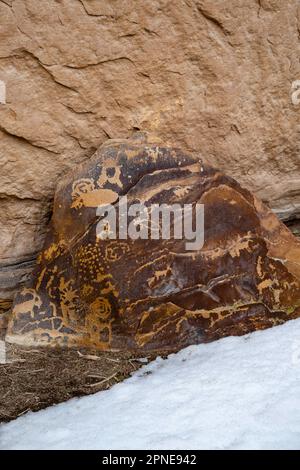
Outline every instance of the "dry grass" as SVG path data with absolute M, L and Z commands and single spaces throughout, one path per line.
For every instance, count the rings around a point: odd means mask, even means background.
M 105 353 L 97 351 L 40 348 L 36 349 L 29 349 L 18 347 L 14 345 L 8 345 L 7 352 L 7 357 L 10 362 L 6 364 L 0 364 L 0 421 L 5 422 L 16 418 L 29 411 L 36 411 L 51 405 L 59 403 L 76 396 L 82 396 L 108 389 L 116 383 L 122 381 L 143 365 L 139 358 L 129 353 Z

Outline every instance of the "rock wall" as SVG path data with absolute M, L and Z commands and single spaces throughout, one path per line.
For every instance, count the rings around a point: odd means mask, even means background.
M 107 137 L 126 137 L 135 129 L 152 131 L 159 137 L 186 150 L 199 153 L 206 162 L 220 168 L 257 194 L 283 217 L 292 218 L 300 214 L 300 188 L 299 127 L 300 107 L 293 104 L 291 98 L 292 83 L 300 77 L 300 5 L 298 0 L 67 0 L 0 0 L 0 79 L 6 85 L 6 104 L 0 104 L 0 156 L 1 162 L 0 185 L 1 208 L 0 219 L 0 299 L 10 298 L 18 285 L 27 278 L 43 240 L 51 211 L 53 193 L 58 177 L 88 158 Z

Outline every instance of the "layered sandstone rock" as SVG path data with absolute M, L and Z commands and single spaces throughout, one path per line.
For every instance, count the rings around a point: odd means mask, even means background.
M 287 218 L 299 214 L 300 197 L 299 144 L 299 108 L 291 103 L 291 87 L 294 80 L 300 79 L 299 14 L 299 0 L 233 0 L 229 2 L 205 0 L 71 0 L 39 2 L 35 0 L 0 0 L 0 79 L 6 83 L 6 104 L 0 104 L 1 211 L 0 216 L 0 298 L 11 298 L 16 286 L 27 278 L 36 255 L 42 246 L 57 177 L 91 156 L 96 148 L 109 137 L 127 137 L 135 128 L 153 131 L 163 139 L 192 152 L 200 150 L 203 159 L 233 176 Z
M 111 140 L 104 144 L 87 163 L 81 165 L 63 178 L 58 185 L 54 202 L 54 210 L 50 232 L 29 285 L 16 298 L 6 337 L 8 341 L 29 345 L 45 345 L 91 346 L 105 350 L 124 349 L 145 351 L 176 350 L 188 345 L 213 340 L 226 335 L 237 335 L 279 324 L 300 315 L 300 242 L 292 234 L 262 202 L 231 178 L 204 163 L 198 158 L 180 150 L 166 146 L 138 132 L 131 140 Z M 197 203 L 204 205 L 205 225 L 203 247 L 186 245 L 186 238 L 174 237 L 172 230 L 170 239 L 163 239 L 160 232 L 155 240 L 148 230 L 152 225 L 152 212 L 156 204 L 178 204 L 178 208 Z M 118 216 L 116 222 L 116 239 L 106 239 L 103 234 L 112 232 L 114 221 L 104 222 L 97 210 L 98 206 L 110 204 L 116 210 L 121 203 L 126 195 L 128 207 L 135 203 L 143 203 L 151 215 L 129 213 L 127 225 L 134 224 L 139 235 L 137 239 L 119 237 L 119 226 L 126 224 Z

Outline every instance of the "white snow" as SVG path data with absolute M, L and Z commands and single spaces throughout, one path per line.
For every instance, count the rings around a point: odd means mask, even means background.
M 90 396 L 72 400 L 36 413 L 29 413 L 10 423 L 0 426 L 0 448 L 5 449 L 199 449 L 300 449 L 300 319 L 268 330 L 241 337 L 229 337 L 210 344 L 189 347 L 176 354 L 170 355 L 167 360 L 158 359 L 142 368 L 130 378 L 106 391 Z

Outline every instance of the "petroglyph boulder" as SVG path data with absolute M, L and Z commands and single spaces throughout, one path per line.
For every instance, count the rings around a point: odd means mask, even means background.
M 7 333 L 7 341 L 30 345 L 92 346 L 104 350 L 172 351 L 193 344 L 214 340 L 227 335 L 238 335 L 273 326 L 300 315 L 300 243 L 266 206 L 234 180 L 216 169 L 204 164 L 197 158 L 139 133 L 128 140 L 110 140 L 101 147 L 88 162 L 76 168 L 59 182 L 55 197 L 53 218 L 45 246 L 40 255 L 29 286 L 17 295 Z M 97 206 L 110 203 L 117 207 L 121 197 L 126 195 L 129 203 L 143 202 L 148 206 L 155 204 L 203 204 L 205 217 L 204 244 L 201 249 L 187 251 L 185 239 L 103 239 L 97 236 Z

